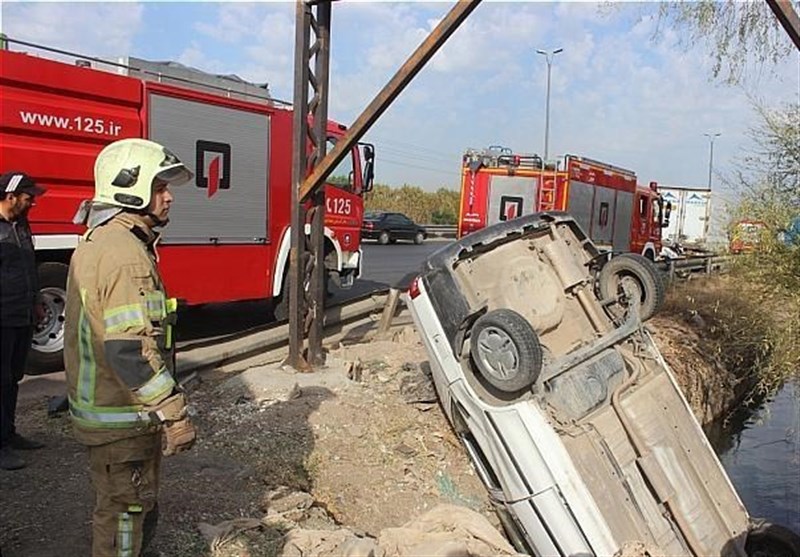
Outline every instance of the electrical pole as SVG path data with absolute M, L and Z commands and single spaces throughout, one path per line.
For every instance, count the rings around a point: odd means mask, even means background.
M 710 139 L 710 154 L 709 158 L 708 181 L 708 190 L 711 191 L 712 187 L 713 160 L 714 144 L 715 138 L 721 136 L 721 133 L 717 132 L 717 133 L 707 133 L 703 134 Z
M 547 65 L 546 98 L 545 123 L 544 150 L 544 155 L 543 160 L 546 164 L 549 154 L 549 130 L 550 108 L 551 73 L 552 62 L 555 55 L 563 51 L 563 48 L 559 48 L 549 51 L 540 49 L 536 51 L 537 53 L 545 56 Z

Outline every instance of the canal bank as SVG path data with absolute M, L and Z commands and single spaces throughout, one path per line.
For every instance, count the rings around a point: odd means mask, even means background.
M 794 295 L 742 280 L 736 276 L 720 276 L 674 284 L 660 313 L 648 323 L 665 358 L 671 367 L 695 415 L 704 427 L 714 422 L 727 420 L 734 411 L 743 407 L 752 407 L 765 397 L 775 393 L 800 367 L 800 300 Z

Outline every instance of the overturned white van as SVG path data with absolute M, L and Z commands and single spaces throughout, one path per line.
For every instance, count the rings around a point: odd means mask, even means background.
M 776 539 L 769 528 L 756 529 L 643 323 L 660 307 L 665 287 L 653 264 L 631 253 L 611 258 L 597 250 L 573 219 L 563 213 L 542 213 L 500 223 L 466 237 L 432 254 L 408 291 L 407 302 L 429 355 L 434 381 L 443 408 L 488 490 L 506 530 L 518 550 L 537 555 L 587 556 L 634 555 L 794 555 L 800 546 L 796 539 Z

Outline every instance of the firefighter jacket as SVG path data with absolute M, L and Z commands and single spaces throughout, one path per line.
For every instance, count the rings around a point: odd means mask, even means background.
M 38 279 L 31 231 L 27 219 L 23 218 L 10 222 L 0 215 L 0 322 L 3 327 L 23 327 L 32 325 L 35 321 L 33 317 L 34 306 L 38 293 Z
M 150 417 L 147 409 L 171 395 L 176 387 L 173 375 L 172 327 L 175 321 L 175 300 L 168 300 L 158 271 L 155 247 L 157 237 L 143 216 L 121 212 L 107 223 L 87 231 L 72 256 L 67 289 L 64 356 L 67 378 L 70 411 L 77 440 L 85 445 L 97 445 L 154 432 L 159 426 Z

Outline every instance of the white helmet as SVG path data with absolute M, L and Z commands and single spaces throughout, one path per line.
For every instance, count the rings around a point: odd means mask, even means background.
M 151 198 L 153 182 L 157 178 L 174 186 L 184 184 L 193 178 L 193 174 L 171 151 L 159 144 L 145 139 L 123 139 L 107 145 L 98 155 L 94 165 L 95 192 L 92 202 L 116 207 L 143 210 L 147 208 Z

